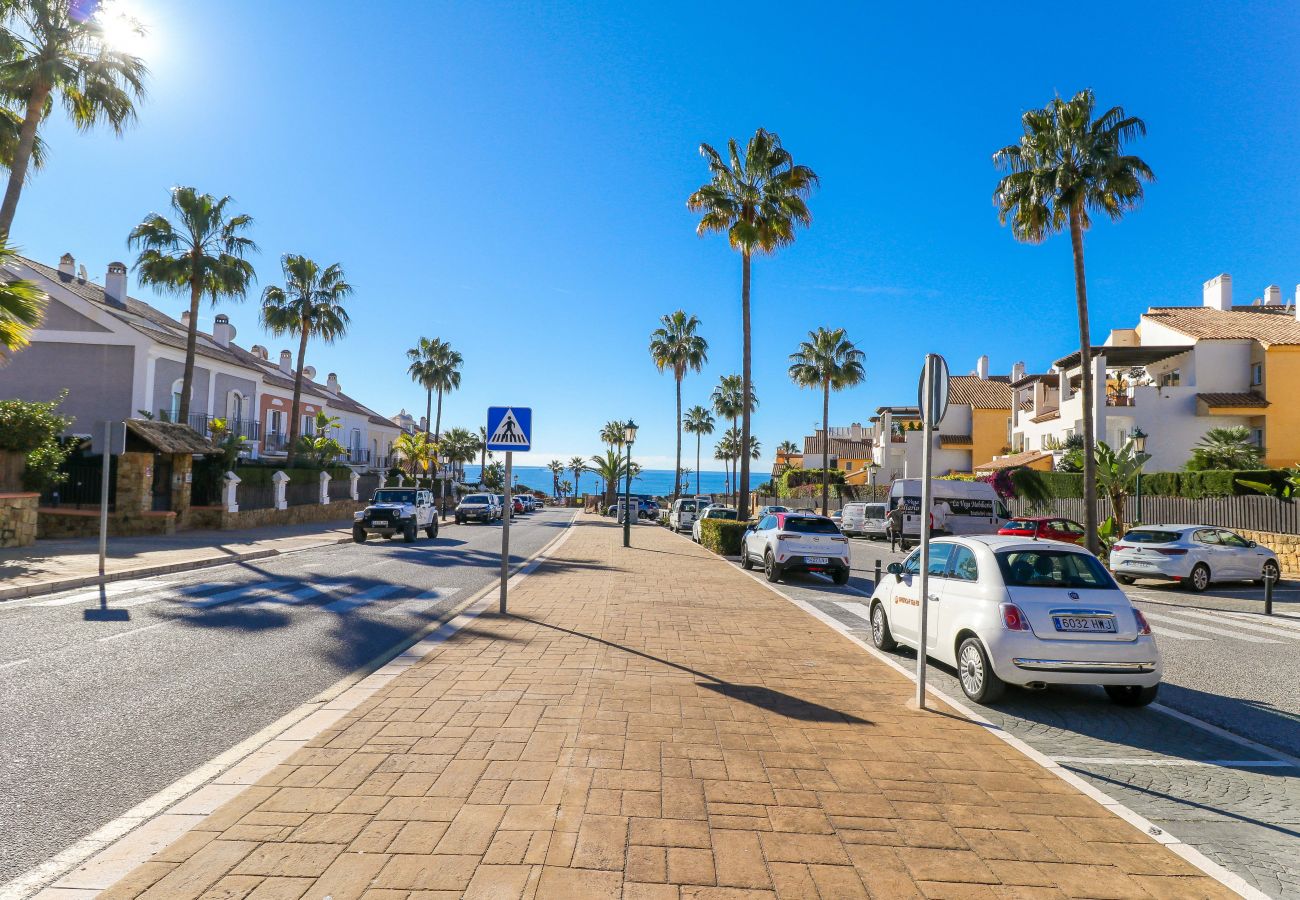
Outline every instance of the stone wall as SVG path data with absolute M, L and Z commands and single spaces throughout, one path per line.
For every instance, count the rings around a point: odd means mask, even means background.
M 222 507 L 191 507 L 189 513 L 190 528 L 231 530 L 278 525 L 317 523 L 340 521 L 352 522 L 354 512 L 365 508 L 367 501 L 336 500 L 327 505 L 311 504 L 292 506 L 284 510 L 268 509 L 244 510 L 231 514 Z
M 121 515 L 130 517 L 141 515 L 152 510 L 152 489 L 154 454 L 146 452 L 130 452 L 121 454 L 118 459 L 115 509 Z
M 1283 575 L 1300 576 L 1300 535 L 1286 534 L 1246 530 L 1235 531 L 1242 536 L 1272 550 L 1277 556 Z
M 96 537 L 99 533 L 99 510 L 77 510 L 61 508 L 39 508 L 36 537 L 43 540 Z M 126 517 L 118 513 L 109 513 L 108 534 L 115 537 L 175 534 L 176 528 L 176 513 L 168 511 L 162 512 L 149 512 L 130 517 Z
M 38 517 L 37 513 L 39 493 L 0 493 L 0 548 L 26 547 L 36 543 L 38 529 Z

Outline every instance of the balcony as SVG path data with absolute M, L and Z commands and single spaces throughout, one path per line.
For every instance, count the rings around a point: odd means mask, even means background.
M 198 433 L 207 437 L 211 436 L 210 422 L 215 418 L 221 418 L 230 432 L 244 438 L 250 442 L 260 440 L 260 424 L 254 420 L 236 419 L 231 419 L 223 417 L 214 417 L 201 413 L 191 413 L 187 419 L 187 424 Z M 172 410 L 163 409 L 158 411 L 157 420 L 164 422 L 176 422 L 176 417 Z

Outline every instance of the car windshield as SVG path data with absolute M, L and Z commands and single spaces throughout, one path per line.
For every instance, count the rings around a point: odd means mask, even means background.
M 467 496 L 461 501 L 462 503 L 488 505 L 490 502 L 488 495 L 477 494 Z
M 775 513 L 788 512 L 788 508 L 781 506 L 770 506 L 766 508 L 767 512 L 771 513 Z
M 1103 565 L 1092 554 L 1035 548 L 1027 550 L 1015 550 L 996 553 L 996 558 L 1008 587 L 1043 587 L 1085 589 L 1115 589 L 1115 584 Z
M 782 527 L 783 530 L 796 533 L 813 534 L 839 534 L 839 529 L 831 520 L 818 517 L 791 516 L 786 519 Z
M 706 518 L 719 519 L 736 520 L 738 515 L 737 511 L 728 509 L 709 509 L 705 515 Z
M 375 493 L 373 502 L 378 503 L 394 503 L 411 504 L 415 503 L 416 492 L 413 490 L 380 490 Z
M 1121 541 L 1138 544 L 1155 544 L 1172 543 L 1178 541 L 1181 535 L 1177 532 L 1160 530 L 1132 530 L 1125 534 Z

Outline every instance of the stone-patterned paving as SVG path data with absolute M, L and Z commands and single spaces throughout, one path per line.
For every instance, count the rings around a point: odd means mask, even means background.
M 620 529 L 588 516 L 555 558 L 513 591 L 511 617 L 483 616 L 177 842 L 103 894 L 111 898 L 306 898 L 406 900 L 467 896 L 580 898 L 881 897 L 895 898 L 1226 897 L 1232 894 L 980 728 L 952 715 L 909 711 L 910 684 L 826 627 L 730 567 L 657 528 L 637 528 L 632 551 L 622 549 Z

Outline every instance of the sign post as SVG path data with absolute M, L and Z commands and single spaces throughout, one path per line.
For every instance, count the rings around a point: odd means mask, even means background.
M 934 431 L 945 415 L 948 403 L 949 374 L 945 360 L 937 354 L 927 354 L 919 386 L 919 404 L 923 425 L 922 482 L 920 515 L 921 534 L 919 586 L 920 619 L 917 658 L 917 685 L 916 704 L 918 709 L 924 709 L 927 667 L 928 617 L 930 548 L 932 513 L 932 456 Z
M 531 448 L 531 409 L 519 407 L 489 407 L 487 419 L 487 439 L 486 448 L 490 451 L 505 451 L 504 499 L 499 597 L 499 613 L 503 615 L 507 613 L 507 588 L 509 576 L 509 531 L 513 513 L 512 474 L 513 452 L 517 450 L 526 451 Z
M 92 452 L 96 449 L 100 450 L 102 457 L 101 491 L 100 502 L 98 561 L 98 572 L 101 579 L 105 576 L 107 537 L 109 488 L 111 473 L 110 456 L 123 454 L 125 447 L 125 423 L 104 421 L 102 435 L 103 446 L 96 448 L 96 437 L 92 434 Z

